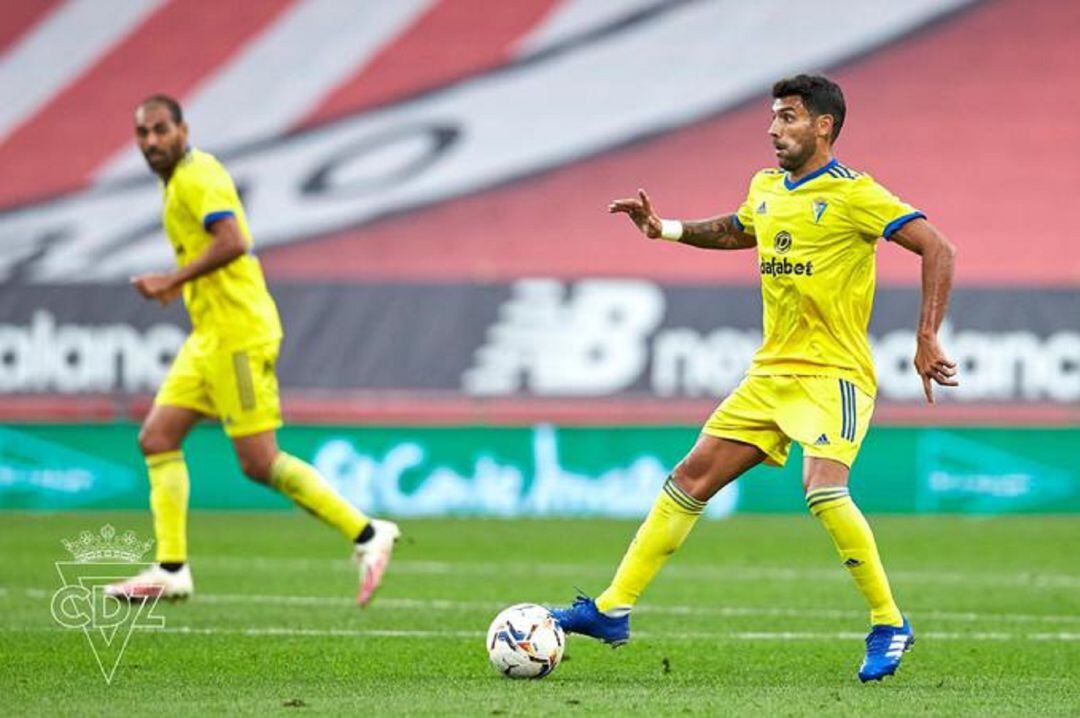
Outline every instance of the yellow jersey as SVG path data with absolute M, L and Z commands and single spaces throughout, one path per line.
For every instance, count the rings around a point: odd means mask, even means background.
M 204 340 L 212 340 L 219 346 L 238 346 L 258 344 L 282 338 L 282 330 L 276 306 L 268 291 L 259 262 L 250 251 L 252 241 L 243 207 L 232 179 L 220 162 L 210 154 L 191 148 L 178 164 L 168 182 L 163 184 L 164 203 L 163 222 L 166 234 L 172 246 L 179 266 L 185 266 L 203 253 L 214 240 L 208 228 L 216 220 L 233 215 L 248 245 L 249 252 L 220 268 L 184 283 L 183 291 L 184 301 L 192 323 L 193 334 Z
M 837 377 L 850 381 L 872 397 L 876 395 L 876 377 L 868 337 L 875 286 L 875 255 L 877 238 L 887 238 L 907 222 L 924 215 L 889 192 L 867 175 L 848 168 L 834 160 L 796 182 L 780 169 L 761 170 L 752 179 L 746 199 L 734 217 L 737 225 L 757 238 L 763 305 L 763 343 L 753 358 L 749 375 L 807 375 Z

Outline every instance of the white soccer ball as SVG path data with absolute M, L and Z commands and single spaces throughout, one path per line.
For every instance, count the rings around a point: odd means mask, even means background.
M 491 664 L 506 677 L 517 679 L 538 679 L 550 674 L 562 659 L 565 645 L 565 634 L 548 609 L 535 604 L 522 603 L 508 607 L 496 616 L 489 629 L 487 636 L 487 647 Z

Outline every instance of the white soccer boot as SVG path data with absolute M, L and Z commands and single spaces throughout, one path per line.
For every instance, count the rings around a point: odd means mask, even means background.
M 186 599 L 194 593 L 193 581 L 189 565 L 185 564 L 180 570 L 174 572 L 166 571 L 155 563 L 132 578 L 108 585 L 105 589 L 105 594 L 121 600 L 136 602 L 152 598 L 171 600 Z
M 371 525 L 375 533 L 373 537 L 364 543 L 356 544 L 354 557 L 359 569 L 359 590 L 356 602 L 362 607 L 368 604 L 379 585 L 389 563 L 395 542 L 401 534 L 399 527 L 394 522 L 372 519 Z

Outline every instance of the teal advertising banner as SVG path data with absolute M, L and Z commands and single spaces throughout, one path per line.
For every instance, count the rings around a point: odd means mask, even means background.
M 314 464 L 349 500 L 369 512 L 398 516 L 480 515 L 485 516 L 574 516 L 639 517 L 648 510 L 663 479 L 694 441 L 697 427 L 558 427 L 543 424 L 530 427 L 408 427 L 298 426 L 285 428 L 278 437 L 283 448 Z M 952 513 L 975 514 L 1080 512 L 1080 429 L 920 428 L 879 427 L 870 433 L 853 472 L 852 491 L 865 511 L 877 513 Z M 25 424 L 0 426 L 0 509 L 146 508 L 148 489 L 136 443 L 137 425 L 121 424 Z M 191 503 L 195 509 L 286 509 L 290 503 L 270 490 L 243 478 L 229 443 L 216 426 L 198 426 L 184 447 L 192 478 Z M 758 467 L 710 501 L 707 516 L 718 519 L 734 512 L 767 513 L 804 511 L 797 450 L 785 468 Z

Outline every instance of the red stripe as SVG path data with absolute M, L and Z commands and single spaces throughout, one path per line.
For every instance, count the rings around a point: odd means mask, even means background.
M 297 0 L 261 0 L 257 2 L 220 2 L 216 0 L 171 0 L 144 21 L 62 93 L 10 135 L 0 147 L 0 167 L 18 169 L 0 173 L 0 206 L 80 186 L 90 179 L 93 171 L 131 140 L 131 112 L 139 99 L 156 92 L 166 92 L 181 98 L 236 52 L 245 42 L 268 25 Z
M 497 3 L 486 0 L 442 0 L 419 18 L 407 31 L 377 53 L 360 71 L 333 90 L 301 124 L 325 120 L 411 92 L 434 87 L 463 75 L 503 63 L 511 56 L 513 43 L 537 23 L 557 4 L 559 0 L 519 0 Z
M 4 0 L 0 5 L 0 54 L 8 51 L 13 44 L 22 37 L 24 33 L 46 17 L 60 4 L 59 0 Z

